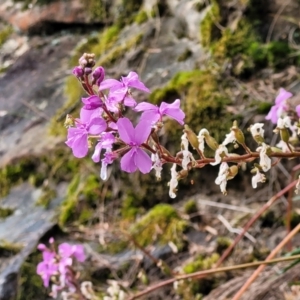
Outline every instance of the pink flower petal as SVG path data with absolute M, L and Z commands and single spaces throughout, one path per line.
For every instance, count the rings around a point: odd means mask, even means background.
M 133 140 L 137 145 L 141 145 L 142 143 L 146 141 L 150 134 L 151 130 L 151 122 L 150 124 L 149 120 L 146 120 L 142 119 L 137 125 L 135 129 L 135 133 L 134 140 Z
M 117 80 L 113 79 L 107 79 L 103 81 L 102 81 L 99 88 L 100 91 L 107 89 L 111 89 L 111 88 L 115 90 L 115 89 L 122 88 L 123 86 L 121 82 Z
M 293 94 L 287 91 L 283 88 L 280 88 L 279 93 L 276 98 L 275 101 L 276 105 L 278 105 L 282 103 L 284 101 L 285 101 L 293 96 Z
M 134 141 L 135 134 L 135 130 L 131 122 L 128 118 L 120 118 L 117 122 L 118 130 L 121 141 L 122 139 L 125 143 L 129 144 L 133 141 Z
M 300 105 L 297 105 L 295 109 L 298 116 L 300 119 Z
M 134 163 L 140 171 L 141 172 L 144 174 L 148 173 L 150 172 L 152 167 L 152 163 L 151 159 L 147 153 L 141 149 L 139 148 L 138 147 L 134 156 Z
M 107 125 L 105 121 L 103 119 L 99 118 L 96 118 L 92 119 L 89 125 L 88 132 L 93 135 L 98 135 L 102 133 L 107 127 Z
M 137 170 L 137 166 L 136 166 L 134 161 L 134 157 L 136 150 L 137 149 L 133 148 L 125 154 L 121 159 L 121 169 L 126 172 L 131 173 L 135 172 Z
M 88 144 L 87 140 L 88 136 L 87 133 L 84 134 L 80 136 L 79 136 L 74 140 L 72 145 L 73 155 L 78 158 L 81 158 L 86 156 L 88 152 Z
M 178 99 L 173 102 L 174 103 L 169 104 L 164 102 L 161 103 L 160 110 L 161 115 L 167 115 L 174 119 L 183 126 L 184 122 L 183 119 L 185 118 L 185 114 L 184 113 L 180 108 L 180 100 Z
M 154 110 L 158 112 L 159 110 L 158 106 L 154 105 L 150 103 L 144 102 L 142 102 L 138 104 L 134 109 L 136 111 Z

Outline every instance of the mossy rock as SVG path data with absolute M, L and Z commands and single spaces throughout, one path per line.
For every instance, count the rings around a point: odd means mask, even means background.
M 158 204 L 151 209 L 147 214 L 142 217 L 134 224 L 130 230 L 130 232 L 140 245 L 144 247 L 154 243 L 158 243 L 163 245 L 169 242 L 173 242 L 177 246 L 180 251 L 185 244 L 183 235 L 186 230 L 188 226 L 187 221 L 182 219 L 178 214 L 176 210 L 170 205 L 166 204 Z
M 23 245 L 16 243 L 14 243 L 4 240 L 1 239 L 0 242 L 0 257 L 7 257 L 12 256 L 17 254 L 22 250 L 23 246 Z
M 82 171 L 79 173 L 77 173 L 69 184 L 66 197 L 61 206 L 59 210 L 59 225 L 63 228 L 68 224 L 72 223 L 73 225 L 77 225 L 89 223 L 93 221 L 94 211 L 98 206 L 100 199 L 101 191 L 103 184 L 98 175 L 90 174 L 91 173 L 85 174 L 91 171 Z M 108 202 L 111 197 L 111 193 L 107 192 L 106 199 Z M 97 220 L 95 217 L 94 219 L 95 223 Z
M 198 209 L 196 201 L 192 199 L 188 200 L 184 205 L 184 212 L 187 214 L 193 214 L 198 212 Z
M 0 169 L 0 197 L 6 196 L 12 187 L 28 180 L 34 187 L 41 187 L 45 179 L 49 179 L 55 184 L 64 181 L 69 181 L 73 176 L 73 174 L 78 172 L 80 165 L 85 163 L 75 159 L 70 159 L 71 154 L 69 149 L 65 146 L 62 148 L 58 147 L 44 155 L 38 156 L 34 155 L 21 158 Z
M 212 59 L 221 66 L 225 65 L 231 65 L 231 70 L 234 75 L 246 77 L 263 68 L 267 67 L 271 67 L 277 70 L 286 67 L 287 64 L 292 64 L 296 63 L 299 56 L 289 57 L 295 51 L 290 48 L 287 40 L 277 41 L 272 41 L 267 44 L 263 43 L 263 38 L 259 30 L 261 26 L 261 11 L 255 8 L 257 1 L 246 1 L 242 4 L 246 6 L 245 14 L 238 22 L 234 28 L 216 26 L 220 23 L 226 24 L 228 16 L 222 6 L 224 1 L 213 0 L 203 20 L 200 25 L 201 40 L 203 45 L 211 50 L 212 54 Z
M 1 169 L 0 170 L 0 197 L 3 197 L 7 195 L 11 188 L 12 187 L 28 179 L 33 169 L 37 167 L 36 161 L 34 157 L 25 157 L 19 161 L 6 166 Z
M 42 206 L 47 209 L 49 206 L 52 200 L 57 196 L 57 192 L 53 189 L 49 187 L 44 187 L 46 188 L 43 188 L 42 194 L 36 202 L 36 205 L 41 206 Z
M 140 10 L 134 18 L 134 22 L 140 25 L 141 24 L 145 23 L 148 20 L 149 16 L 148 18 L 148 13 L 144 10 Z
M 6 218 L 13 214 L 14 213 L 14 209 L 10 208 L 0 207 L 0 219 L 2 218 Z
M 180 295 L 181 299 L 187 300 L 190 299 L 202 299 L 204 295 L 206 295 L 217 285 L 218 279 L 210 277 L 203 278 L 205 279 L 190 280 L 178 281 L 178 287 L 175 292 Z M 204 270 L 208 270 L 212 268 L 219 258 L 218 254 L 215 253 L 210 256 L 200 255 L 194 259 L 194 261 L 186 264 L 183 268 L 184 273 L 188 274 Z
M 43 285 L 42 279 L 36 272 L 37 264 L 42 261 L 42 255 L 40 251 L 36 251 L 31 254 L 23 264 L 20 271 L 19 282 L 19 288 L 17 300 L 34 300 L 47 299 L 49 292 Z
M 201 42 L 204 47 L 208 47 L 212 42 L 215 38 L 215 36 L 218 31 L 218 30 L 215 24 L 217 21 L 217 23 L 221 21 L 221 17 L 220 8 L 219 4 L 217 0 L 213 0 L 211 1 L 211 5 L 207 10 L 206 15 L 205 17 L 200 24 L 200 36 Z
M 214 74 L 208 70 L 194 70 L 190 71 L 183 71 L 178 73 L 163 87 L 153 91 L 150 95 L 150 102 L 157 104 L 162 101 L 171 102 L 180 97 L 182 101 L 181 107 L 186 114 L 185 123 L 189 125 L 191 129 L 197 133 L 201 128 L 205 128 L 219 141 L 228 133 L 232 123 L 232 115 L 225 111 L 225 106 L 231 102 L 230 98 L 221 89 L 221 85 L 224 84 L 219 76 Z M 176 135 L 176 141 L 179 145 L 179 135 L 181 131 L 179 126 L 174 126 L 174 122 L 165 123 L 165 127 L 168 133 L 171 137 Z

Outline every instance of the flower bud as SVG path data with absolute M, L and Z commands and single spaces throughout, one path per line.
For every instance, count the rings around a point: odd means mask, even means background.
M 243 145 L 245 142 L 245 140 L 243 132 L 238 128 L 237 121 L 234 121 L 232 126 L 231 129 L 234 133 L 235 138 L 238 143 Z
M 84 71 L 82 67 L 78 66 L 76 66 L 73 70 L 72 72 L 73 74 L 74 75 L 78 78 L 82 78 L 84 74 Z
M 205 140 L 208 146 L 214 151 L 216 151 L 218 149 L 219 145 L 215 139 L 211 136 L 210 135 L 206 135 L 205 138 Z
M 92 83 L 97 85 L 100 86 L 100 85 L 103 80 L 105 76 L 105 71 L 103 67 L 102 66 L 95 68 L 95 69 L 92 74 L 93 79 Z
M 79 65 L 83 68 L 93 68 L 95 64 L 95 54 L 84 53 L 80 58 L 79 61 Z
M 290 135 L 288 129 L 286 128 L 282 128 L 284 129 L 280 129 L 280 135 L 282 140 L 287 143 L 289 142 Z
M 197 135 L 190 129 L 188 125 L 187 126 L 185 123 L 183 132 L 186 133 L 187 138 L 189 142 L 194 149 L 198 149 L 199 145 L 199 143 Z
M 87 75 L 91 74 L 92 72 L 92 68 L 86 67 L 84 69 L 84 74 Z
M 183 169 L 177 173 L 177 180 L 183 179 L 183 178 L 187 177 L 188 173 L 188 170 Z
M 237 165 L 233 165 L 228 169 L 227 180 L 231 180 L 232 179 L 237 175 L 238 171 L 238 167 Z

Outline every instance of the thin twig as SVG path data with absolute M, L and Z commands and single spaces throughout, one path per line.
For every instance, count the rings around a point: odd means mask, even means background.
M 300 222 L 286 237 L 282 240 L 268 256 L 265 261 L 266 262 L 267 262 L 273 259 L 276 254 L 290 241 L 293 236 L 297 234 L 300 229 Z M 261 272 L 262 272 L 266 265 L 265 264 L 261 264 L 241 288 L 237 293 L 232 300 L 239 300 L 244 293 L 255 280 Z
M 150 286 L 146 289 L 128 298 L 128 300 L 132 300 L 137 299 L 150 293 L 158 289 L 171 284 L 177 281 L 182 280 L 189 279 L 193 279 L 217 273 L 230 271 L 252 267 L 263 265 L 266 265 L 275 263 L 288 261 L 295 260 L 300 258 L 300 255 L 294 255 L 296 256 L 280 257 L 276 259 L 265 261 L 259 261 L 232 266 L 228 266 L 224 267 L 201 271 L 190 274 L 180 275 L 178 275 L 174 278 L 169 279 Z
M 296 180 L 292 182 L 282 190 L 275 195 L 257 211 L 257 212 L 247 223 L 244 227 L 242 232 L 236 237 L 234 241 L 225 251 L 222 255 L 221 257 L 216 264 L 216 267 L 219 267 L 228 256 L 237 244 L 242 238 L 249 229 L 265 211 L 283 195 L 291 189 L 297 184 L 298 180 Z

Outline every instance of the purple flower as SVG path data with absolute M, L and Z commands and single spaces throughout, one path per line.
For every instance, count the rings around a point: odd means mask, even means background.
M 275 101 L 275 105 L 271 107 L 271 109 L 267 116 L 266 115 L 266 120 L 272 120 L 270 121 L 274 124 L 277 124 L 278 118 L 281 116 L 282 112 L 287 110 L 286 101 L 288 99 L 293 96 L 291 93 L 282 88 L 280 88 L 279 93 L 276 98 Z
M 100 86 L 100 85 L 103 80 L 105 76 L 105 71 L 103 67 L 101 66 L 96 68 L 95 69 L 92 74 L 93 80 L 93 84 L 96 83 L 96 85 Z
M 72 258 L 74 257 L 77 261 L 82 262 L 85 260 L 84 247 L 81 245 L 72 245 L 67 243 L 63 243 L 59 245 L 58 250 L 59 255 L 64 259 Z M 69 263 L 70 262 L 65 263 L 68 265 Z
M 110 97 L 113 97 L 117 102 L 124 101 L 125 106 L 132 106 L 136 105 L 136 104 L 135 100 L 128 96 L 128 91 L 130 87 L 138 89 L 148 93 L 150 92 L 148 88 L 139 80 L 138 74 L 134 72 L 130 72 L 127 77 L 121 77 L 120 81 L 113 79 L 107 79 L 103 81 L 100 85 L 99 90 L 111 89 L 110 90 Z
M 87 98 L 82 98 L 82 102 L 84 103 L 83 109 L 88 110 L 94 110 L 98 108 L 103 106 L 103 103 L 100 98 L 97 95 L 93 95 Z
M 146 141 L 151 131 L 151 127 L 148 121 L 140 121 L 136 127 L 134 128 L 132 124 L 128 118 L 120 118 L 117 122 L 118 130 L 121 141 L 122 139 L 131 149 L 121 158 L 121 169 L 126 172 L 130 173 L 134 172 L 138 169 L 144 174 L 150 172 L 152 166 L 152 162 L 150 158 L 146 152 L 141 149 L 141 144 Z
M 167 115 L 175 120 L 182 125 L 184 124 L 184 120 L 185 116 L 184 112 L 180 109 L 180 100 L 178 99 L 173 102 L 173 103 L 169 104 L 164 102 L 161 103 L 160 107 L 157 106 L 150 103 L 144 102 L 138 104 L 135 108 L 136 111 L 143 111 L 143 113 L 141 117 L 142 120 L 146 119 L 152 123 L 156 123 L 157 121 L 161 121 L 163 116 Z
M 111 151 L 113 143 L 115 143 L 115 139 L 114 135 L 110 132 L 104 132 L 101 136 L 101 137 L 98 143 L 95 147 L 95 149 L 94 153 L 92 157 L 93 161 L 96 163 L 100 161 L 100 156 L 102 149 L 110 149 Z
M 81 158 L 87 155 L 88 151 L 88 134 L 94 135 L 98 135 L 102 133 L 107 127 L 106 122 L 102 118 L 96 117 L 97 118 L 92 118 L 89 122 L 85 123 L 80 120 L 76 123 L 76 127 L 68 128 L 68 134 L 66 143 L 72 150 L 75 157 Z
M 300 105 L 297 105 L 295 109 L 298 117 L 300 118 Z
M 84 71 L 82 67 L 78 66 L 76 66 L 73 70 L 72 72 L 73 74 L 74 75 L 78 78 L 82 78 L 84 74 Z
M 58 269 L 58 266 L 55 259 L 56 254 L 47 248 L 46 247 L 45 245 L 41 244 L 37 248 L 43 252 L 43 261 L 38 264 L 37 267 L 36 271 L 38 275 L 40 275 L 43 281 L 44 286 L 47 287 L 49 286 L 50 278 L 57 273 Z
M 113 161 L 117 158 L 117 154 L 115 152 L 111 152 L 108 148 L 104 155 L 104 157 L 101 162 L 102 162 L 100 174 L 100 176 L 102 180 L 106 180 L 107 178 L 107 167 L 108 165 L 113 163 Z

